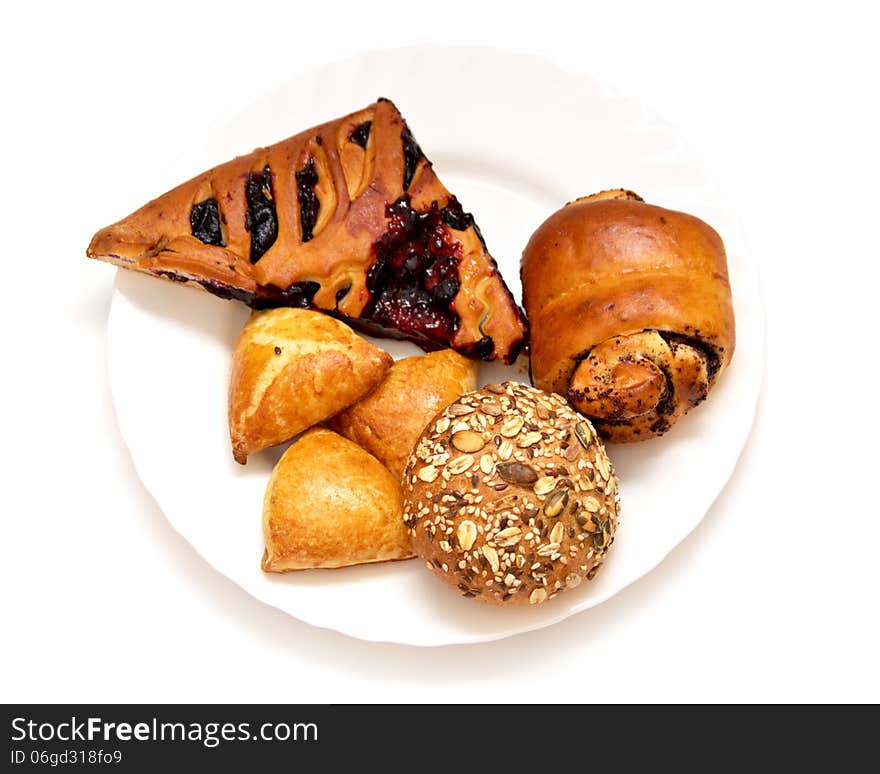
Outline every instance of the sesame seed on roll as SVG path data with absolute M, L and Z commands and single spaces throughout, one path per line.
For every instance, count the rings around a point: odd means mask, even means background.
M 605 558 L 617 528 L 619 509 L 618 483 L 609 459 L 591 424 L 560 397 L 511 381 L 465 394 L 433 419 L 418 441 L 404 471 L 404 520 L 412 538 L 415 552 L 444 584 L 470 598 L 493 604 L 539 604 L 594 577 Z

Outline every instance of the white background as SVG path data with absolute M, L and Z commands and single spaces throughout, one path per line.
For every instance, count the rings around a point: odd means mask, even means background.
M 0 701 L 791 701 L 880 701 L 878 616 L 880 513 L 877 503 L 877 361 L 873 316 L 878 310 L 878 42 L 867 4 L 738 3 L 721 12 L 708 3 L 531 3 L 527 12 L 494 3 L 372 3 L 207 3 L 12 5 L 0 30 L 3 256 L 2 479 Z M 679 129 L 734 201 L 751 249 L 760 262 L 768 320 L 767 373 L 755 429 L 734 477 L 702 524 L 655 572 L 600 607 L 548 629 L 491 644 L 424 650 L 364 643 L 304 625 L 255 601 L 204 563 L 173 531 L 137 478 L 115 424 L 107 386 L 104 332 L 114 270 L 83 258 L 91 233 L 174 184 L 162 176 L 169 159 L 197 145 L 206 128 L 312 65 L 375 48 L 426 42 L 481 44 L 544 55 L 564 68 L 586 71 L 628 99 L 642 101 Z

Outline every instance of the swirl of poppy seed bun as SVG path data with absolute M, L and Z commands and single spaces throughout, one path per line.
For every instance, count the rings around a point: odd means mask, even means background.
M 649 205 L 632 192 L 615 189 L 574 201 L 549 217 L 534 233 L 523 254 L 521 266 L 524 305 L 531 325 L 531 374 L 536 387 L 565 395 L 573 407 L 591 419 L 602 438 L 618 442 L 640 441 L 664 433 L 679 417 L 704 400 L 732 357 L 735 340 L 735 324 L 724 245 L 712 227 L 690 215 Z
M 404 471 L 404 522 L 412 537 L 414 551 L 443 583 L 469 598 L 495 604 L 539 604 L 595 575 L 613 540 L 619 513 L 618 483 L 611 464 L 590 423 L 570 408 L 563 398 L 511 381 L 464 395 L 434 418 L 418 441 Z

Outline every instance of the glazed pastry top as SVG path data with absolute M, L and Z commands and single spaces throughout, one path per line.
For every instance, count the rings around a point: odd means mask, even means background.
M 574 406 L 592 419 L 602 436 L 619 441 L 637 440 L 663 433 L 679 416 L 702 400 L 732 357 L 735 341 L 734 315 L 724 245 L 715 230 L 694 216 L 646 204 L 633 192 L 616 190 L 574 201 L 555 213 L 535 232 L 524 252 L 521 268 L 525 306 L 531 322 L 531 368 L 535 386 L 565 395 Z
M 342 322 L 314 311 L 294 308 L 277 308 L 253 313 L 241 332 L 233 353 L 228 405 L 229 429 L 234 458 L 244 464 L 249 454 L 286 441 L 359 400 L 378 384 L 392 363 L 392 356 L 360 337 Z
M 525 342 L 525 321 L 490 257 L 474 220 L 441 183 L 397 108 L 389 100 L 380 100 L 367 108 L 210 169 L 94 235 L 88 255 L 169 279 L 197 284 L 218 295 L 241 300 L 256 308 L 276 306 L 312 307 L 339 315 L 375 333 L 409 339 L 430 350 L 450 346 L 469 356 L 512 362 Z
M 266 548 L 262 563 L 265 572 L 279 572 L 316 568 L 332 568 L 372 562 L 404 559 L 412 556 L 411 543 L 401 517 L 402 501 L 399 483 L 381 463 L 351 441 L 323 428 L 313 428 L 304 434 L 283 455 L 274 469 L 265 493 L 263 516 L 263 531 Z

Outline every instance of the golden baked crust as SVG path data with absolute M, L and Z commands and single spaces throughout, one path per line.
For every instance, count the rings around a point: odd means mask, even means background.
M 377 385 L 393 361 L 390 355 L 361 338 L 340 321 L 310 310 L 281 308 L 253 313 L 241 332 L 233 353 L 228 415 L 230 436 L 235 460 L 244 464 L 249 454 L 290 439 L 361 398 Z
M 330 427 L 361 446 L 380 460 L 399 480 L 411 451 L 428 422 L 443 408 L 465 393 L 476 389 L 477 364 L 451 350 L 441 351 L 402 359 L 395 362 L 387 372 L 379 386 L 361 400 L 338 414 L 329 421 Z
M 396 107 L 389 100 L 380 100 L 366 108 L 210 169 L 149 203 L 122 220 L 95 233 L 87 252 L 90 257 L 205 289 L 222 297 L 238 299 L 256 308 L 279 306 L 315 307 L 369 327 L 372 333 L 409 339 L 430 350 L 450 346 L 470 356 L 513 362 L 524 343 L 526 324 L 486 249 L 477 226 L 437 177 Z M 414 239 L 426 252 L 418 271 L 418 283 L 386 298 L 389 289 L 381 267 L 394 250 L 405 252 Z M 435 325 L 426 325 L 413 311 L 430 305 Z M 445 260 L 431 263 L 433 245 L 439 235 Z M 420 302 L 400 310 L 415 294 Z
M 664 433 L 680 416 L 703 399 L 732 358 L 735 342 L 735 326 L 725 251 L 720 237 L 709 225 L 690 215 L 647 204 L 630 191 L 608 191 L 567 204 L 538 228 L 524 251 L 521 267 L 524 303 L 531 323 L 531 374 L 536 387 L 566 395 L 573 406 L 589 416 L 602 436 L 615 441 L 636 441 Z
M 618 485 L 612 466 L 589 422 L 572 410 L 562 397 L 511 382 L 471 392 L 449 406 L 427 427 L 408 462 L 404 476 L 404 521 L 412 536 L 414 551 L 446 585 L 467 597 L 494 604 L 539 604 L 595 575 L 611 544 L 617 527 L 619 506 Z
M 404 559 L 412 556 L 411 543 L 401 517 L 402 500 L 399 484 L 383 465 L 356 444 L 324 428 L 314 428 L 306 433 L 285 452 L 274 469 L 265 494 L 263 514 L 263 530 L 266 549 L 261 566 L 265 572 L 281 572 L 314 568 L 333 568 L 372 562 Z

